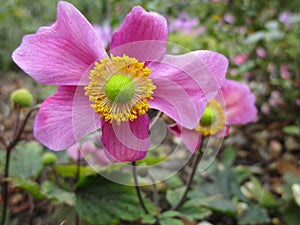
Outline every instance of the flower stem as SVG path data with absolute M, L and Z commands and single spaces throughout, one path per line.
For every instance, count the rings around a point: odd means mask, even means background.
M 11 149 L 13 148 L 7 148 L 6 151 L 6 155 L 5 166 L 3 182 L 2 187 L 2 197 L 3 201 L 2 216 L 1 225 L 4 225 L 5 223 L 7 211 L 8 199 L 8 182 L 9 168 L 10 161 Z
M 159 204 L 159 195 L 156 183 L 155 184 L 155 179 L 150 173 L 149 171 L 149 177 L 153 183 L 152 185 L 153 189 L 153 201 L 156 206 L 160 205 Z
M 204 141 L 204 137 L 203 135 L 199 148 L 193 156 L 192 159 L 192 170 L 188 178 L 188 179 L 185 190 L 181 198 L 177 204 L 173 207 L 172 206 L 172 210 L 177 210 L 181 208 L 185 202 L 186 200 L 187 195 L 191 187 L 196 170 L 199 163 L 203 155 L 203 151 L 202 150 Z
M 142 198 L 140 188 L 139 188 L 137 175 L 136 168 L 136 162 L 134 162 L 136 161 L 132 162 L 132 167 L 134 182 L 137 195 L 141 206 L 146 214 L 149 214 L 149 212 L 145 205 L 145 204 Z
M 2 214 L 1 225 L 4 225 L 5 223 L 7 211 L 8 201 L 8 180 L 9 174 L 10 158 L 12 149 L 13 149 L 20 139 L 26 125 L 33 111 L 34 111 L 39 108 L 39 105 L 38 105 L 31 108 L 26 115 L 23 121 L 19 127 L 20 119 L 20 107 L 17 108 L 17 118 L 16 123 L 11 142 L 6 146 L 6 157 L 5 162 L 4 177 L 2 183 L 2 195 L 3 203 Z
M 151 130 L 151 129 L 155 124 L 161 117 L 163 114 L 161 111 L 158 111 L 158 112 L 154 118 L 153 119 L 149 127 L 149 130 Z
M 81 154 L 80 149 L 79 147 L 77 150 L 77 155 L 76 168 L 76 172 L 75 181 L 73 185 L 73 191 L 75 191 L 76 185 L 80 178 L 80 160 L 81 162 L 80 158 Z M 80 225 L 80 219 L 78 213 L 76 213 L 75 216 L 75 225 Z

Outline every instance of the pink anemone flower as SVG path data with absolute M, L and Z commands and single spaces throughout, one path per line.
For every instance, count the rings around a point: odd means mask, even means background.
M 256 119 L 257 111 L 255 104 L 255 95 L 251 91 L 247 85 L 237 82 L 238 81 L 227 80 L 226 84 L 221 89 L 221 90 L 215 99 L 211 100 L 208 104 L 196 128 L 191 130 L 183 127 L 177 124 L 169 126 L 169 129 L 172 133 L 181 138 L 187 147 L 192 153 L 197 150 L 203 136 L 213 135 L 214 137 L 221 138 L 227 136 L 231 125 L 239 125 L 246 124 L 255 120 Z
M 195 51 L 182 55 L 172 56 L 166 54 L 167 24 L 165 17 L 153 12 L 147 12 L 141 7 L 137 6 L 128 14 L 118 30 L 113 34 L 110 43 L 109 56 L 105 51 L 93 27 L 86 19 L 72 4 L 62 1 L 58 5 L 56 22 L 49 27 L 42 27 L 34 34 L 24 36 L 21 44 L 13 53 L 12 57 L 14 61 L 23 71 L 42 84 L 54 85 L 58 86 L 57 92 L 44 101 L 35 119 L 34 126 L 34 134 L 37 140 L 50 149 L 58 151 L 67 149 L 83 137 L 96 130 L 102 129 L 102 142 L 106 153 L 109 159 L 116 162 L 134 161 L 144 158 L 150 145 L 148 133 L 150 122 L 147 112 L 151 107 L 161 111 L 173 119 L 179 124 L 190 129 L 195 127 L 209 100 L 215 97 L 225 81 L 225 76 L 228 64 L 227 58 L 218 53 L 207 51 Z

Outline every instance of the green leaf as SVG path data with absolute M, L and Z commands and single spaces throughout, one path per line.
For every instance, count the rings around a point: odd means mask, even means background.
M 284 219 L 285 224 L 292 225 L 298 225 L 300 220 L 300 215 L 299 213 L 300 207 L 295 204 L 290 204 L 282 210 L 282 214 Z
M 185 205 L 180 209 L 180 214 L 181 212 L 182 216 L 191 221 L 196 220 L 200 220 L 212 214 L 211 210 L 208 209 L 201 206 L 195 207 L 186 207 Z
M 253 185 L 253 189 L 249 190 L 251 193 L 261 206 L 268 208 L 273 208 L 277 206 L 278 204 L 276 200 L 270 192 L 263 188 L 259 180 L 253 176 L 250 179 Z
M 164 218 L 160 220 L 159 219 L 160 225 L 184 225 L 184 224 L 181 220 L 173 218 Z
M 290 126 L 286 126 L 283 128 L 283 132 L 287 134 L 294 135 L 296 135 L 300 136 L 300 127 L 296 125 L 292 125 Z
M 203 221 L 197 224 L 198 225 L 214 225 L 206 221 Z
M 45 181 L 42 185 L 41 191 L 48 199 L 55 200 L 55 201 L 60 203 L 64 203 L 70 206 L 73 206 L 75 202 L 75 194 L 73 193 L 68 192 L 64 190 L 59 187 L 54 183 L 49 181 Z
M 143 209 L 140 207 L 139 200 L 136 194 L 135 188 L 131 186 L 127 186 L 114 183 L 101 177 L 91 177 L 88 183 L 91 184 L 80 189 L 76 193 L 76 201 L 75 208 L 82 220 L 90 224 L 100 225 L 108 225 L 117 224 L 121 220 L 131 221 L 135 221 L 143 217 L 144 213 Z M 152 203 L 143 196 L 147 208 L 152 214 L 156 214 L 156 210 Z
M 147 214 L 145 214 L 144 216 L 143 214 L 142 221 L 141 220 L 142 224 L 154 224 L 156 222 L 156 218 L 154 216 Z
M 255 43 L 265 38 L 265 32 L 263 31 L 260 31 L 256 32 L 247 37 L 244 42 L 246 44 L 250 44 Z
M 199 208 L 199 213 L 207 214 L 211 211 L 210 210 L 219 212 L 230 216 L 234 216 L 236 214 L 236 210 L 235 206 L 230 200 L 224 199 L 224 196 L 220 194 L 215 195 L 206 197 L 193 198 L 187 201 L 184 205 L 182 209 L 197 208 Z M 198 196 L 192 192 L 191 193 L 193 194 L 188 196 Z M 209 211 L 202 210 L 204 211 L 200 211 L 204 208 L 203 207 Z M 180 210 L 181 213 L 184 214 L 184 211 Z
M 33 141 L 24 144 L 23 142 L 17 146 L 15 151 L 13 153 L 11 158 L 10 171 L 10 175 L 13 176 L 18 176 L 22 178 L 37 178 L 40 173 L 41 172 L 43 167 L 42 163 L 42 159 L 43 147 L 38 143 Z
M 57 165 L 56 167 L 55 165 L 55 170 L 58 175 L 64 177 L 68 177 L 73 178 L 77 176 L 77 169 L 78 171 L 77 165 Z M 80 172 L 80 177 L 81 177 L 89 176 L 94 175 L 98 173 L 92 168 L 88 166 L 80 166 L 79 170 Z
M 168 202 L 171 206 L 175 206 L 180 200 L 185 190 L 185 187 L 181 187 L 179 188 L 178 188 L 174 190 L 167 190 L 166 197 Z
M 177 174 L 173 176 L 172 176 L 164 182 L 166 183 L 168 188 L 171 189 L 173 189 L 183 186 L 183 183 L 179 176 Z
M 262 208 L 258 205 L 252 205 L 254 206 L 249 206 L 249 208 L 245 210 L 239 218 L 238 220 L 240 225 L 253 225 L 266 223 L 270 222 L 266 209 Z
M 21 188 L 25 190 L 32 195 L 35 199 L 40 200 L 42 200 L 46 198 L 45 195 L 44 196 L 40 190 L 40 187 L 38 183 L 32 180 L 28 179 L 23 179 L 19 177 L 17 177 L 12 179 L 11 180 L 12 184 L 16 187 L 17 187 Z
M 159 217 L 160 219 L 167 218 L 175 217 L 180 216 L 180 212 L 171 210 L 169 211 L 167 211 L 160 214 Z
M 234 204 L 229 200 L 223 199 L 216 199 L 212 201 L 211 201 L 206 204 L 207 207 L 214 211 L 216 211 L 230 216 L 234 216 L 236 213 L 236 208 Z
M 223 159 L 222 162 L 227 166 L 231 166 L 233 163 L 236 157 L 236 150 L 232 147 L 226 147 L 223 155 Z
M 246 63 L 239 66 L 237 72 L 240 74 L 250 71 L 254 68 L 255 68 L 256 65 L 254 61 L 252 60 L 248 60 Z

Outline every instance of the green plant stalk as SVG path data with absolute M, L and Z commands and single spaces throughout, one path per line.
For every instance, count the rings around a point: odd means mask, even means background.
M 186 200 L 187 195 L 191 187 L 196 170 L 199 163 L 203 155 L 203 151 L 204 136 L 202 136 L 201 142 L 199 148 L 193 156 L 192 159 L 193 160 L 192 165 L 192 170 L 188 178 L 188 179 L 185 190 L 181 198 L 177 204 L 173 207 L 172 206 L 172 210 L 178 210 L 182 207 Z

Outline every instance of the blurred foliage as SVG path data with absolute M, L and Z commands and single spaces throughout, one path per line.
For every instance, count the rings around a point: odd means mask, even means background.
M 154 224 L 158 221 L 162 224 L 183 224 L 183 221 L 202 222 L 198 224 L 209 224 L 210 215 L 223 215 L 235 224 L 267 224 L 279 217 L 288 225 L 298 225 L 300 218 L 299 194 L 296 188 L 300 183 L 299 178 L 293 174 L 286 173 L 280 186 L 283 191 L 281 195 L 274 195 L 248 166 L 235 166 L 236 150 L 232 148 L 226 149 L 222 160 L 215 161 L 204 174 L 198 174 L 194 188 L 188 195 L 188 200 L 180 210 L 162 212 L 146 199 L 148 207 L 152 208 L 151 215 L 144 215 L 140 208 L 136 209 L 138 202 L 133 188 L 121 186 L 96 176 L 97 172 L 106 173 L 118 172 L 123 165 L 115 165 L 106 167 L 92 168 L 83 163 L 79 168 L 79 174 L 75 164 L 64 152 L 54 153 L 58 158 L 57 162 L 47 166 L 42 163 L 43 154 L 49 151 L 35 142 L 21 142 L 12 153 L 10 181 L 14 187 L 23 190 L 25 205 L 29 195 L 33 206 L 51 202 L 57 206 L 52 214 L 43 210 L 45 224 L 62 223 L 64 219 L 73 224 L 66 215 L 78 213 L 85 224 L 97 224 L 102 219 L 106 225 L 112 220 L 116 224 L 123 220 L 130 221 L 137 220 L 147 224 Z M 299 45 L 300 29 L 300 2 L 279 0 L 273 1 L 247 0 L 236 1 L 232 0 L 223 1 L 197 0 L 152 1 L 140 0 L 125 1 L 117 0 L 98 0 L 94 1 L 70 0 L 92 24 L 100 24 L 109 23 L 115 31 L 134 5 L 141 5 L 146 9 L 163 14 L 168 20 L 170 28 L 182 12 L 187 15 L 186 21 L 196 18 L 199 22 L 187 33 L 177 30 L 170 30 L 169 41 L 177 44 L 179 48 L 170 47 L 168 51 L 172 53 L 181 53 L 189 50 L 206 49 L 219 52 L 227 56 L 230 62 L 228 73 L 228 79 L 242 80 L 250 85 L 256 95 L 261 119 L 267 122 L 277 119 L 285 120 L 286 124 L 282 129 L 285 134 L 299 136 L 299 124 L 300 86 L 300 69 L 299 65 L 300 51 Z M 0 0 L 0 70 L 18 70 L 11 60 L 11 53 L 20 43 L 23 35 L 33 33 L 40 27 L 50 24 L 55 21 L 56 15 L 57 0 Z M 171 206 L 176 204 L 183 191 L 183 183 L 180 176 L 176 175 L 164 183 L 159 190 L 159 196 Z M 150 155 L 139 163 L 153 164 L 163 161 L 164 157 Z M 36 97 L 39 103 L 55 90 L 51 87 Z M 0 150 L 0 168 L 3 172 L 5 152 Z M 120 171 L 120 177 L 130 180 L 131 176 Z M 139 180 L 150 179 L 149 174 L 145 173 Z M 284 13 L 290 14 L 285 20 L 279 17 Z M 237 55 L 244 57 L 239 63 L 236 59 Z M 110 209 L 112 200 L 115 213 Z M 98 179 L 101 183 L 90 182 Z M 0 78 L 6 73 L 0 73 Z M 144 188 L 152 191 L 151 187 Z M 125 209 L 129 209 L 129 214 Z

